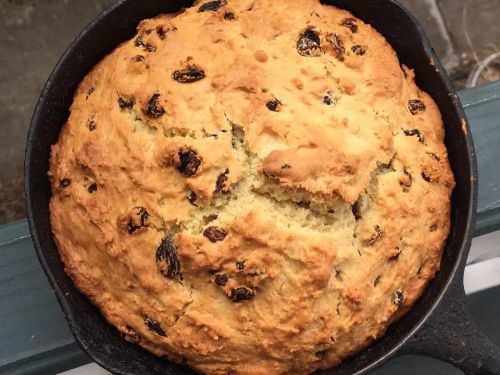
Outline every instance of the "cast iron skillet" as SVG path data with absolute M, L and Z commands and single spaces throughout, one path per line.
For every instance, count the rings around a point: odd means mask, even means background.
M 385 36 L 398 53 L 401 62 L 416 70 L 417 84 L 435 99 L 442 113 L 446 127 L 446 140 L 450 161 L 457 183 L 452 199 L 451 231 L 443 256 L 441 270 L 420 299 L 407 315 L 389 328 L 386 335 L 368 348 L 325 374 L 361 374 L 373 369 L 395 355 L 407 353 L 424 354 L 450 362 L 468 374 L 500 374 L 500 350 L 475 328 L 466 309 L 463 285 L 463 273 L 474 227 L 477 195 L 477 170 L 473 144 L 462 106 L 443 68 L 437 59 L 426 37 L 414 18 L 394 0 L 328 0 L 324 2 L 352 11 L 358 17 L 371 24 Z M 51 191 L 47 175 L 50 147 L 57 141 L 60 130 L 68 117 L 75 88 L 93 66 L 123 41 L 131 38 L 139 21 L 163 13 L 174 12 L 191 5 L 192 0 L 119 0 L 111 8 L 104 12 L 79 35 L 62 57 L 45 86 L 36 108 L 28 135 L 25 164 L 25 189 L 28 217 L 32 236 L 39 259 L 55 291 L 75 338 L 90 357 L 103 367 L 117 374 L 179 374 L 192 373 L 187 369 L 156 357 L 137 346 L 128 343 L 109 325 L 98 311 L 74 286 L 63 270 L 63 266 L 52 238 L 48 207 Z

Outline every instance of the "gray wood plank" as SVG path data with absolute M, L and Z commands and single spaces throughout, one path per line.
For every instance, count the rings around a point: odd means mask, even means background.
M 459 94 L 462 101 L 471 125 L 471 130 L 475 144 L 479 173 L 479 190 L 478 213 L 482 213 L 500 208 L 500 81 L 494 83 L 463 91 Z
M 27 357 L 23 359 L 5 366 L 0 367 L 0 375 L 41 375 L 56 374 L 62 372 L 90 363 L 90 359 L 80 348 L 76 342 L 72 342 L 71 344 L 56 348 L 33 356 Z
M 52 374 L 90 361 L 76 345 L 53 293 L 35 255 L 26 221 L 22 221 L 0 227 L 0 329 L 0 374 Z M 479 198 L 477 234 L 490 231 L 500 226 L 500 172 L 499 168 L 500 152 L 500 82 L 459 93 L 469 118 L 476 147 L 479 169 Z M 411 368 L 418 369 L 418 373 L 453 374 L 450 369 L 439 362 L 417 357 L 402 357 L 391 362 L 376 374 L 401 373 Z M 500 307 L 499 290 L 494 290 L 494 294 L 488 294 L 473 302 L 473 306 L 480 306 L 474 311 L 481 323 L 496 322 Z M 500 330 L 498 326 L 485 326 L 488 332 L 500 338 Z
M 493 83 L 463 91 L 459 93 L 471 126 L 471 130 L 475 145 L 479 172 L 478 219 L 476 228 L 478 235 L 500 228 L 500 81 Z
M 25 359 L 70 346 L 73 353 L 78 353 L 81 358 L 82 354 L 76 345 L 52 290 L 34 252 L 26 220 L 4 226 L 0 228 L 0 302 L 0 346 L 0 370 L 7 371 L 4 366 L 18 362 L 20 366 Z M 9 369 L 8 373 L 13 373 L 14 369 Z

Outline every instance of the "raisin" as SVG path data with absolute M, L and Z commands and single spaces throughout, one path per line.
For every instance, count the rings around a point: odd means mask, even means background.
M 179 163 L 177 166 L 177 170 L 185 176 L 188 177 L 194 176 L 201 164 L 201 160 L 198 155 L 196 151 L 188 148 L 182 148 L 178 151 Z
M 160 336 L 164 337 L 166 336 L 166 332 L 165 331 L 160 324 L 160 323 L 147 317 L 145 319 L 144 317 L 144 322 L 148 329 Z
M 327 211 L 327 213 L 332 214 L 336 213 L 334 212 L 336 211 L 332 208 L 328 208 Z
M 389 261 L 393 262 L 398 260 L 400 256 L 401 252 L 400 248 L 398 247 L 397 247 L 394 249 L 398 252 L 396 254 L 391 256 L 391 257 L 388 258 Z
M 298 52 L 301 56 L 319 56 L 321 53 L 321 42 L 319 34 L 311 29 L 308 29 L 302 33 L 299 37 L 296 47 Z
M 88 120 L 87 121 L 87 126 L 89 130 L 90 131 L 94 131 L 96 129 L 97 125 L 96 120 L 95 122 L 94 116 L 90 116 Z
M 281 167 L 281 169 L 289 169 L 292 167 L 290 165 L 286 163 L 285 165 L 284 163 Z
M 217 220 L 218 216 L 217 214 L 210 214 L 212 215 L 204 216 L 203 215 L 203 220 L 205 224 L 209 224 L 209 223 L 214 221 Z
M 369 240 L 368 243 L 369 246 L 371 246 L 379 239 L 383 236 L 383 232 L 381 228 L 377 225 L 375 225 L 374 228 L 375 233 L 372 236 Z
M 126 228 L 129 234 L 133 234 L 138 230 L 147 225 L 147 221 L 149 214 L 145 207 L 135 207 L 130 215 L 129 219 L 127 223 Z
M 205 74 L 204 70 L 194 65 L 192 65 L 186 69 L 178 70 L 173 72 L 172 77 L 173 79 L 181 83 L 192 83 L 200 80 L 204 78 L 205 78 Z
M 436 224 L 432 224 L 430 227 L 430 230 L 431 232 L 435 232 L 437 230 L 437 226 Z
M 156 262 L 159 270 L 162 275 L 168 278 L 172 279 L 179 275 L 180 275 L 180 263 L 177 257 L 177 250 L 175 245 L 171 239 L 165 237 L 162 241 L 156 252 Z
M 168 29 L 167 30 L 162 27 L 164 26 L 159 26 L 156 28 L 156 32 L 160 40 L 164 40 L 166 37 Z
M 246 287 L 237 287 L 239 288 L 234 288 L 232 289 L 230 294 L 230 298 L 232 302 L 239 302 L 247 300 L 251 300 L 253 297 L 253 291 L 250 289 Z
M 375 278 L 374 282 L 374 286 L 376 286 L 380 283 L 381 277 L 381 275 L 379 275 Z
M 197 196 L 195 192 L 191 191 L 188 196 L 188 199 L 190 203 L 194 206 L 196 206 L 196 204 Z
M 393 296 L 393 300 L 392 301 L 394 305 L 399 305 L 403 303 L 404 299 L 404 295 L 402 291 L 400 290 L 396 290 Z
M 330 91 L 328 91 L 326 95 L 323 98 L 323 103 L 326 105 L 336 105 L 336 99 L 332 97 L 332 92 Z
M 228 3 L 224 0 L 213 0 L 215 1 L 210 1 L 205 3 L 199 7 L 198 12 L 215 11 L 216 11 L 220 8 L 226 5 Z
M 135 101 L 133 98 L 127 99 L 125 99 L 121 97 L 119 97 L 118 100 L 118 102 L 120 109 L 124 110 L 125 109 L 134 107 Z
M 149 214 L 145 208 L 140 208 L 139 212 L 140 216 L 140 222 L 143 227 L 144 225 L 145 227 L 146 223 L 147 218 L 148 220 Z
M 60 187 L 64 188 L 68 187 L 71 183 L 71 180 L 68 178 L 64 178 L 60 180 Z
M 135 62 L 141 62 L 145 60 L 145 57 L 141 55 L 137 55 L 135 56 L 131 59 Z
M 216 183 L 216 192 L 228 193 L 228 189 L 226 183 L 228 179 L 229 170 L 227 168 L 226 171 L 220 175 L 218 177 Z
M 96 183 L 92 183 L 88 188 L 88 192 L 92 194 L 93 193 L 97 191 L 98 187 Z
M 421 174 L 422 177 L 425 181 L 430 183 L 432 179 L 431 178 L 428 174 L 425 174 L 427 173 L 423 171 Z
M 236 17 L 234 13 L 230 11 L 226 11 L 228 12 L 225 12 L 223 17 L 225 18 L 223 19 L 230 21 L 235 19 Z
M 237 261 L 236 264 L 237 269 L 240 270 L 244 270 L 245 268 L 245 261 Z
M 440 161 L 440 159 L 439 155 L 433 152 L 425 152 L 429 155 L 435 160 L 438 161 Z
M 225 286 L 227 283 L 229 279 L 227 275 L 225 274 L 216 274 L 215 279 L 215 284 L 219 286 Z
M 365 54 L 367 52 L 368 48 L 366 45 L 354 45 L 351 49 L 353 53 L 354 53 L 359 56 L 361 56 Z
M 153 94 L 149 100 L 145 112 L 149 117 L 154 118 L 158 118 L 162 116 L 165 112 L 163 108 L 164 107 L 159 106 L 158 101 L 160 94 Z
M 87 90 L 86 95 L 86 100 L 88 99 L 91 94 L 95 91 L 95 86 L 92 86 Z
M 408 103 L 408 107 L 412 115 L 415 115 L 419 113 L 420 112 L 425 112 L 426 108 L 425 104 L 420 100 L 416 99 L 410 99 Z
M 323 350 L 315 352 L 315 356 L 320 360 L 322 360 L 324 357 L 326 353 L 326 350 Z
M 153 46 L 149 44 L 144 44 L 143 39 L 144 39 L 144 35 L 148 35 L 152 33 L 153 29 L 148 29 L 146 30 L 137 36 L 138 37 L 134 40 L 134 44 L 136 47 L 143 46 L 145 51 L 151 52 L 155 52 L 156 50 L 157 49 Z
M 404 134 L 407 136 L 417 136 L 419 140 L 420 143 L 424 143 L 425 139 L 423 135 L 420 133 L 419 129 L 412 129 L 408 130 L 404 130 Z
M 279 107 L 283 104 L 279 100 L 275 98 L 275 99 L 266 103 L 266 106 L 270 111 L 277 112 L 279 111 Z
M 351 30 L 352 33 L 356 33 L 358 30 L 358 26 L 355 19 L 353 18 L 346 18 L 342 20 L 340 25 L 345 27 Z
M 134 45 L 137 47 L 141 46 L 142 44 L 143 46 L 143 41 L 144 35 L 141 33 L 134 41 Z
M 412 185 L 412 176 L 410 172 L 409 172 L 405 169 L 403 169 L 403 172 L 406 177 L 407 175 L 408 180 L 404 181 L 400 181 L 400 185 L 402 186 L 404 191 L 407 191 Z
M 219 241 L 223 241 L 227 235 L 227 231 L 222 228 L 221 228 L 214 226 L 209 226 L 211 227 L 207 227 L 203 232 L 203 235 L 212 242 L 214 243 Z
M 362 215 L 360 209 L 360 205 L 359 201 L 357 201 L 351 206 L 351 210 L 354 216 L 356 221 L 362 219 Z
M 341 60 L 343 60 L 344 59 L 345 49 L 343 41 L 341 36 L 337 33 L 332 33 L 334 34 L 329 34 L 326 36 L 326 40 L 327 40 L 334 51 L 337 58 Z

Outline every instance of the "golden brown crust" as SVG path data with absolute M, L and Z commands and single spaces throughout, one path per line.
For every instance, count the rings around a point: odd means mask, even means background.
M 380 34 L 345 11 L 319 4 L 318 0 L 232 0 L 215 10 L 221 2 L 201 3 L 174 17 L 166 15 L 141 22 L 136 37 L 120 46 L 93 69 L 78 88 L 69 119 L 52 151 L 50 173 L 54 195 L 50 204 L 53 233 L 68 274 L 125 338 L 155 353 L 209 374 L 307 373 L 334 366 L 385 333 L 387 326 L 410 308 L 439 268 L 443 245 L 449 231 L 450 196 L 454 183 L 443 142 L 444 129 L 439 110 L 430 96 L 416 87 L 412 70 L 400 66 L 396 54 Z

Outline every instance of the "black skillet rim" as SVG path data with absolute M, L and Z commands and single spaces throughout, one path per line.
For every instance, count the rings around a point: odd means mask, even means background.
M 418 32 L 422 47 L 422 52 L 435 64 L 436 70 L 452 98 L 453 104 L 457 113 L 464 123 L 464 132 L 466 151 L 469 159 L 471 179 L 468 189 L 471 198 L 467 205 L 466 211 L 467 217 L 466 232 L 463 239 L 454 264 L 438 294 L 431 302 L 426 311 L 408 333 L 399 339 L 397 343 L 375 360 L 355 372 L 362 373 L 373 369 L 394 355 L 430 317 L 439 304 L 445 293 L 458 274 L 462 274 L 468 252 L 474 226 L 477 201 L 477 168 L 473 143 L 465 114 L 459 99 L 444 69 L 437 58 L 425 34 L 413 15 L 405 8 L 394 0 L 384 0 L 400 8 L 401 12 L 411 21 Z M 101 366 L 116 373 L 129 374 L 113 367 L 112 363 L 104 363 L 94 356 L 91 348 L 83 341 L 79 335 L 77 324 L 73 319 L 71 310 L 49 266 L 39 239 L 39 234 L 34 217 L 33 201 L 30 192 L 31 183 L 30 174 L 30 161 L 32 157 L 32 145 L 36 140 L 34 136 L 42 109 L 45 105 L 44 99 L 50 91 L 55 77 L 70 55 L 76 50 L 81 39 L 108 15 L 129 0 L 119 0 L 93 20 L 76 38 L 67 49 L 54 69 L 43 90 L 33 116 L 27 139 L 25 166 L 25 191 L 28 220 L 38 258 L 60 303 L 73 334 L 85 352 Z M 353 358 L 354 361 L 360 354 L 356 354 Z M 462 275 L 458 275 L 460 280 Z

